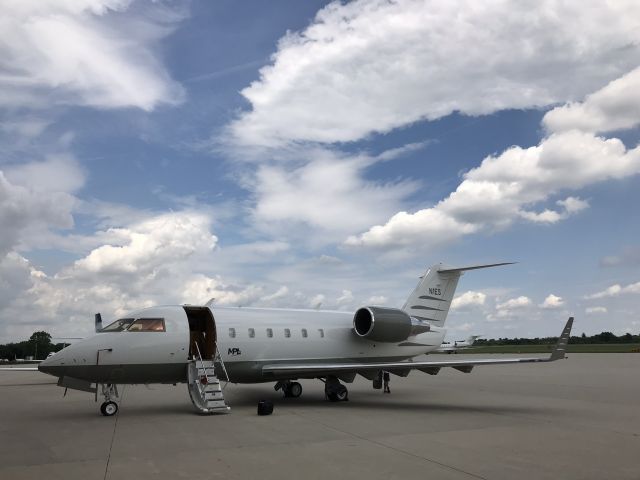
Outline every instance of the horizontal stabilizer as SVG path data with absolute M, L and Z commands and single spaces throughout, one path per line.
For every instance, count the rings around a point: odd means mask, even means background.
M 518 262 L 502 262 L 504 263 L 489 264 L 455 268 L 439 269 L 438 272 L 441 273 L 448 273 L 461 272 L 478 269 L 488 268 L 500 266 L 509 265 L 517 263 Z

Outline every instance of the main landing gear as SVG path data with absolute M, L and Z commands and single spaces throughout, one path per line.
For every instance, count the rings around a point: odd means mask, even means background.
M 326 378 L 325 385 L 325 395 L 328 400 L 332 402 L 344 401 L 348 401 L 348 389 L 335 377 L 331 376 Z
M 117 400 L 119 396 L 116 384 L 102 384 L 102 394 L 106 400 L 101 404 L 100 410 L 103 416 L 111 416 L 115 415 L 118 411 L 118 404 L 113 399 Z
M 285 398 L 297 398 L 301 396 L 302 392 L 302 386 L 299 382 L 285 381 L 278 381 L 274 387 L 274 390 L 279 391 L 277 390 L 282 390 Z

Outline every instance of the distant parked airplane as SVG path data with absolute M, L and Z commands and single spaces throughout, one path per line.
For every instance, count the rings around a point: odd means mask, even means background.
M 36 369 L 57 377 L 59 386 L 93 393 L 97 401 L 99 391 L 104 398 L 100 411 L 108 417 L 118 411 L 118 384 L 187 383 L 192 402 L 198 411 L 209 413 L 228 411 L 219 380 L 235 383 L 258 383 L 271 382 L 288 397 L 300 397 L 303 387 L 295 380 L 317 378 L 323 382 L 327 399 L 334 402 L 347 400 L 348 392 L 344 383 L 352 383 L 358 374 L 373 381 L 383 370 L 399 376 L 407 376 L 412 369 L 435 375 L 444 367 L 450 367 L 465 373 L 480 365 L 549 362 L 564 358 L 573 318 L 568 320 L 555 348 L 548 358 L 494 358 L 452 361 L 413 361 L 414 357 L 439 349 L 445 335 L 444 324 L 459 278 L 466 271 L 506 264 L 505 263 L 457 268 L 437 264 L 428 269 L 401 309 L 364 305 L 353 314 L 335 311 L 250 308 L 231 308 L 183 305 L 154 307 L 132 312 L 102 328 L 100 315 L 96 315 L 96 334 L 72 344 L 40 363 Z
M 465 340 L 460 340 L 452 342 L 443 342 L 439 348 L 434 351 L 439 352 L 444 352 L 449 354 L 456 353 L 460 350 L 466 349 L 470 347 L 474 344 L 476 339 L 483 335 L 471 335 Z

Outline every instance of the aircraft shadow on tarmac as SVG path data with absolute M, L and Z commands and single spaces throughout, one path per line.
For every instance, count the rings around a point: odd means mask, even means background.
M 285 398 L 279 393 L 263 389 L 250 389 L 244 388 L 242 392 L 228 392 L 229 403 L 233 412 L 233 407 L 239 408 L 254 407 L 259 400 L 269 400 L 273 402 L 276 409 L 299 408 L 312 408 L 316 409 L 325 408 L 329 411 L 335 408 L 347 408 L 423 412 L 435 411 L 446 412 L 464 412 L 504 414 L 532 414 L 541 413 L 548 414 L 558 410 L 550 406 L 541 408 L 529 406 L 507 405 L 472 405 L 456 404 L 454 399 L 449 403 L 437 402 L 424 398 L 418 402 L 403 399 L 400 393 L 396 399 L 393 395 L 384 395 L 378 392 L 352 394 L 349 402 L 328 402 L 320 392 L 310 392 L 299 398 Z

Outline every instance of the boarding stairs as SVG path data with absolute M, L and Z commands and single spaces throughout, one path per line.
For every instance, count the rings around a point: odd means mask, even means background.
M 213 359 L 202 359 L 200 351 L 196 344 L 197 351 L 194 359 L 189 362 L 188 369 L 188 389 L 191 400 L 195 408 L 202 413 L 226 413 L 231 409 L 225 403 L 220 381 L 216 373 L 216 364 L 218 364 L 228 382 L 228 377 L 224 364 L 217 348 Z

